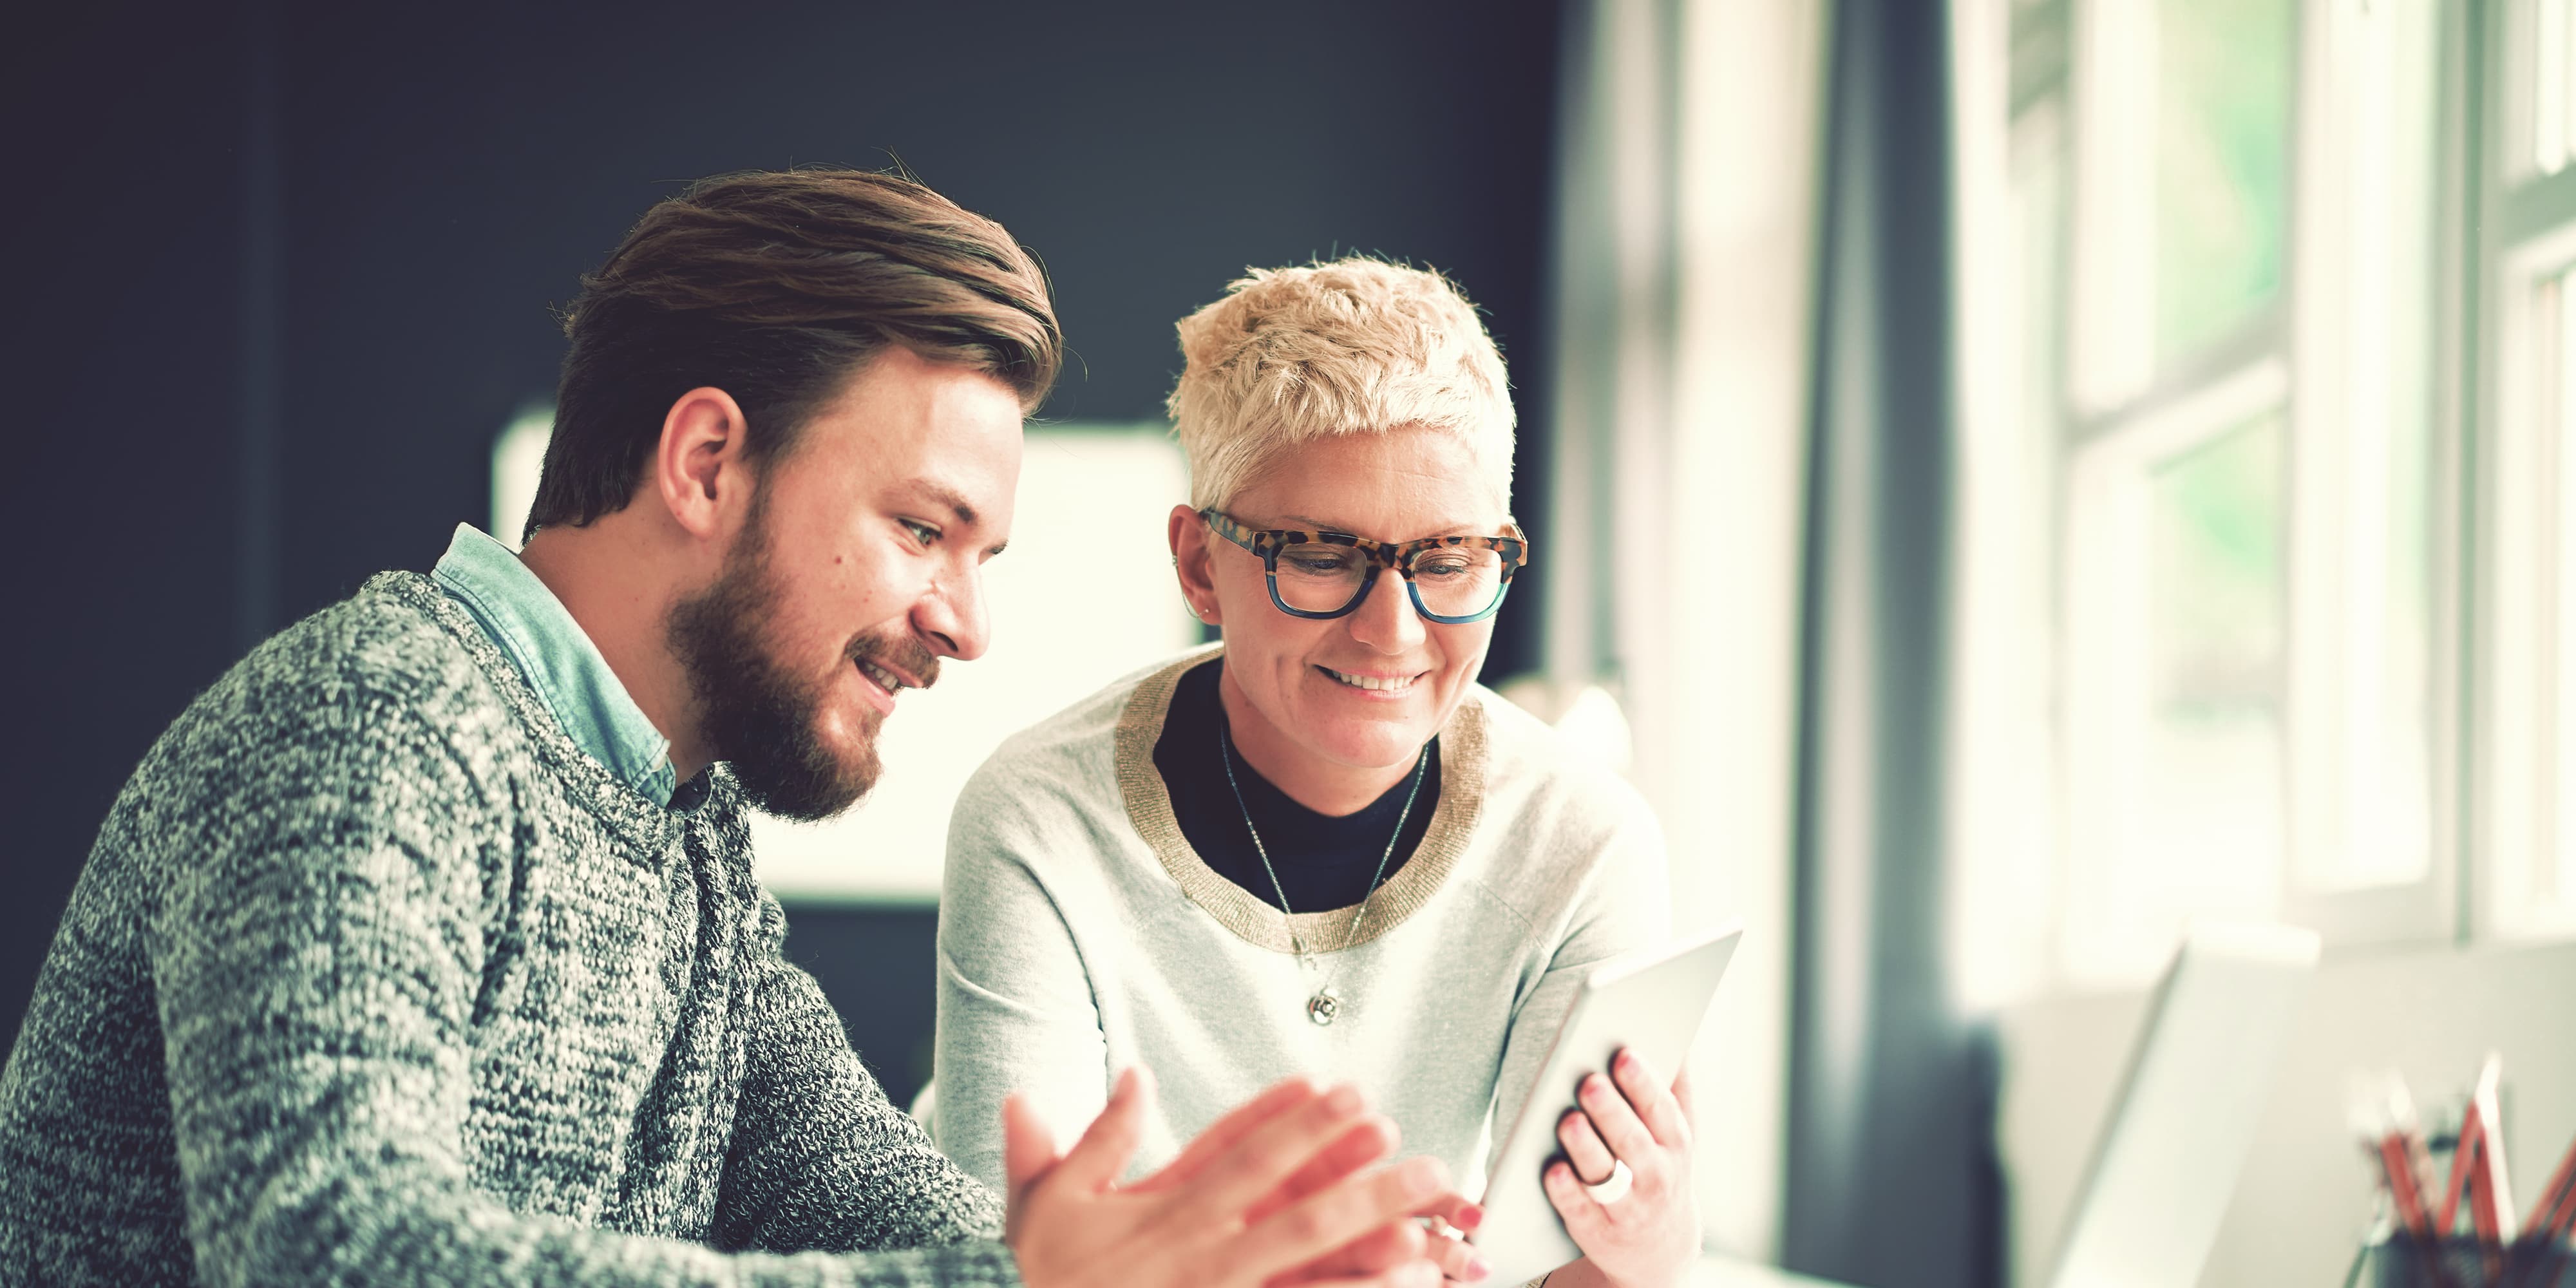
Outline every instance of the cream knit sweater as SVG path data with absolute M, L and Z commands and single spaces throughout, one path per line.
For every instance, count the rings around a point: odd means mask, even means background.
M 1297 914 L 1295 921 L 1321 968 L 1300 973 L 1285 916 L 1207 867 L 1181 835 L 1151 755 L 1179 676 L 1217 653 L 1212 645 L 1123 680 L 1004 743 L 969 783 L 953 814 L 941 911 L 935 1126 L 941 1147 L 971 1174 L 997 1185 L 1002 1175 L 1001 1099 L 1027 1091 L 1059 1132 L 1069 1136 L 1096 1115 L 1119 1068 L 1149 1065 L 1160 1087 L 1137 1168 L 1151 1168 L 1227 1110 L 1293 1072 L 1354 1081 L 1403 1129 L 1403 1153 L 1439 1156 L 1470 1186 L 1481 1173 L 1491 1115 L 1516 1113 L 1586 967 L 1665 936 L 1670 917 L 1661 834 L 1641 798 L 1617 776 L 1573 758 L 1550 728 L 1478 685 L 1441 732 L 1441 796 L 1422 844 L 1371 900 L 1344 948 L 1356 907 Z M 1345 1003 L 1329 1028 L 1310 1022 L 1303 1004 L 1327 976 Z

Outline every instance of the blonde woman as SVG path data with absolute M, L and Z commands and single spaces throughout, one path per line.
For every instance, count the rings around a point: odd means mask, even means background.
M 1018 1093 L 1055 1125 L 1088 1122 L 1126 1066 L 1151 1067 L 1160 1085 L 1138 1161 L 1148 1168 L 1261 1087 L 1297 1073 L 1356 1083 L 1401 1130 L 1405 1147 L 1472 1177 L 1522 1101 L 1585 968 L 1667 932 L 1663 843 L 1643 802 L 1617 777 L 1569 757 L 1548 728 L 1477 684 L 1494 620 L 1532 546 L 1508 514 L 1514 420 L 1502 360 L 1468 301 L 1438 275 L 1366 259 L 1251 274 L 1178 326 L 1187 366 L 1168 404 L 1191 467 L 1192 497 L 1167 518 L 1180 592 L 1224 640 L 1127 677 L 1007 742 L 969 783 L 952 820 L 941 920 L 935 1123 L 944 1150 L 988 1183 L 1003 1181 L 1002 1101 Z M 1697 1251 L 1686 1084 L 1624 1058 L 1612 1078 L 1587 1078 L 1545 1183 L 1586 1258 L 1550 1276 L 1553 1285 L 1676 1283 Z M 1471 1252 L 1453 1248 L 1452 1275 L 1481 1277 Z

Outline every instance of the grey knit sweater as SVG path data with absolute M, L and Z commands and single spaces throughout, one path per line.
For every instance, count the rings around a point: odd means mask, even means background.
M 988 1285 L 1017 1283 L 992 1194 L 942 1158 L 865 1072 L 814 982 L 782 959 L 783 914 L 752 878 L 740 796 L 720 769 L 684 786 L 675 811 L 640 798 L 580 751 L 476 623 L 426 578 L 390 573 L 262 646 L 201 696 L 151 749 L 112 808 L 76 887 L 0 1085 L 0 1284 Z

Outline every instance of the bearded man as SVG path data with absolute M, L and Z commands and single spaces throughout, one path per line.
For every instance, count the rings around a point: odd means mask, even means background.
M 430 576 L 389 572 L 263 644 L 196 700 L 149 752 L 113 806 L 76 886 L 0 1088 L 0 1280 L 53 1284 L 854 1285 L 1432 1283 L 1418 1216 L 1474 1220 L 1427 1159 L 1379 1169 L 1393 1134 L 1349 1089 L 1286 1083 L 1221 1122 L 1156 1177 L 1121 1184 L 1149 1093 L 1135 1072 L 1070 1151 L 1015 1104 L 1008 1207 L 941 1157 L 868 1075 L 813 981 L 782 958 L 783 914 L 752 877 L 744 810 L 819 819 L 854 804 L 877 778 L 876 735 L 900 696 L 988 646 L 979 572 L 1009 533 L 1022 425 L 1058 373 L 1062 342 L 1037 265 L 1000 227 L 901 177 L 809 170 L 713 179 L 651 209 L 571 306 L 557 422 L 522 555 L 466 527 Z

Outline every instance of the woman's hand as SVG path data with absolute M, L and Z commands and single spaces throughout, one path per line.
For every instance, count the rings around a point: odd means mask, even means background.
M 1427 1255 L 1439 1264 L 1445 1282 L 1477 1285 L 1490 1276 L 1490 1266 L 1467 1240 L 1482 1220 L 1482 1208 L 1452 1194 L 1442 1196 L 1432 1207 L 1416 1214 L 1424 1218 L 1429 1235 Z
M 1394 1146 L 1393 1124 L 1368 1113 L 1354 1088 L 1321 1089 L 1301 1079 L 1282 1084 L 1215 1124 L 1165 1170 L 1131 1187 L 1115 1184 L 1137 1145 L 1151 1083 L 1130 1069 L 1082 1139 L 1059 1157 L 1048 1130 L 1017 1096 L 1004 1103 L 1009 1206 L 1005 1237 L 1030 1288 L 1127 1288 L 1131 1285 L 1224 1288 L 1296 1283 L 1351 1288 L 1433 1288 L 1441 1277 L 1414 1214 L 1453 1203 L 1443 1167 L 1429 1158 L 1371 1170 Z
M 1690 1090 L 1686 1071 L 1669 1085 L 1635 1053 L 1623 1049 L 1612 1063 L 1612 1078 L 1589 1074 L 1578 1089 L 1578 1108 L 1559 1121 L 1558 1135 L 1567 1157 L 1546 1167 L 1545 1189 L 1592 1270 L 1617 1288 L 1668 1288 L 1681 1282 L 1700 1250 L 1701 1234 L 1692 1178 Z M 1612 1181 L 1617 1164 L 1624 1164 L 1632 1179 L 1627 1192 L 1602 1203 L 1588 1187 Z

